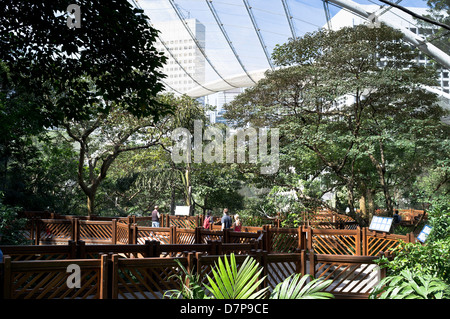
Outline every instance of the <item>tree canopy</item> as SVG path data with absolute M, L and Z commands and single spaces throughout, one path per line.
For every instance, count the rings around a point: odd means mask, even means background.
M 246 123 L 256 126 L 280 127 L 281 162 L 282 169 L 271 180 L 275 185 L 286 186 L 296 191 L 299 199 L 309 203 L 312 208 L 326 203 L 320 198 L 328 191 L 345 192 L 345 204 L 353 212 L 359 197 L 372 201 L 375 194 L 382 194 L 383 206 L 391 212 L 395 204 L 395 195 L 398 190 L 412 182 L 422 171 L 423 167 L 444 156 L 441 141 L 447 139 L 449 128 L 439 121 L 444 112 L 436 103 L 436 97 L 422 86 L 435 84 L 435 71 L 430 68 L 421 67 L 414 64 L 415 51 L 401 41 L 402 35 L 389 27 L 371 28 L 364 25 L 335 31 L 321 30 L 278 46 L 273 52 L 273 59 L 280 68 L 266 73 L 266 77 L 226 106 L 228 118 L 237 121 L 240 126 Z M 353 216 L 363 224 L 362 216 Z
M 157 118 L 167 112 L 168 108 L 156 100 L 156 94 L 163 89 L 161 68 L 166 58 L 154 48 L 153 44 L 156 40 L 157 31 L 150 26 L 142 10 L 133 7 L 129 1 L 123 0 L 113 1 L 105 5 L 98 1 L 88 0 L 77 1 L 81 12 L 80 28 L 69 28 L 67 21 L 69 14 L 67 10 L 70 1 L 57 0 L 29 1 L 6 0 L 2 2 L 3 11 L 0 20 L 0 61 L 2 65 L 2 74 L 0 88 L 2 95 L 2 107 L 19 98 L 23 99 L 22 91 L 33 97 L 27 108 L 47 126 L 55 125 L 65 118 L 74 119 L 84 118 L 95 112 L 108 112 L 112 103 L 123 103 L 124 107 L 133 114 L 139 116 L 151 115 Z

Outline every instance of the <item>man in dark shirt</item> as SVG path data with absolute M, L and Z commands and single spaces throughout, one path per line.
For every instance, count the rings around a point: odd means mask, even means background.
M 231 228 L 232 223 L 232 219 L 231 218 L 228 214 L 228 210 L 226 207 L 223 211 L 223 216 L 221 220 L 221 224 L 222 224 L 221 228 L 222 230 Z

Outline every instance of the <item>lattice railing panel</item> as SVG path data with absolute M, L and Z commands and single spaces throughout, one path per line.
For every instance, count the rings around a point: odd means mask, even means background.
M 218 232 L 204 233 L 201 234 L 201 243 L 207 244 L 206 243 L 209 241 L 222 241 L 223 237 L 223 232 L 221 231 Z
M 43 223 L 41 226 L 40 239 L 43 240 L 55 239 L 66 240 L 70 240 L 71 238 L 71 233 L 72 225 L 69 223 Z
M 348 235 L 313 235 L 313 240 L 312 245 L 316 253 L 322 254 L 341 255 L 356 255 L 356 236 Z
M 144 244 L 146 240 L 150 240 L 150 241 L 154 240 L 158 241 L 162 244 L 170 244 L 170 231 L 161 231 L 149 229 L 146 229 L 138 228 L 137 241 L 138 244 Z
M 26 262 L 12 262 L 11 281 L 11 289 L 9 298 L 14 299 L 98 299 L 100 292 L 100 266 L 94 267 L 91 266 L 85 267 L 78 261 L 71 261 L 80 266 L 80 288 L 69 288 L 67 284 L 67 280 L 70 273 L 67 272 L 68 263 L 63 263 L 63 267 L 55 266 L 44 262 L 41 264 L 42 268 L 36 267 L 33 269 L 27 270 L 26 264 L 16 264 L 19 263 L 28 263 Z
M 117 222 L 116 233 L 116 238 L 117 244 L 129 244 L 129 229 L 127 224 L 125 223 Z
M 290 261 L 282 261 L 278 262 L 269 262 L 267 268 L 267 280 L 270 292 L 275 288 L 277 284 L 281 282 L 291 275 L 297 272 L 297 263 L 293 261 L 289 262 Z
M 368 235 L 367 242 L 367 255 L 370 256 L 375 256 L 377 255 L 381 252 L 385 252 L 390 251 L 399 245 L 399 241 L 395 239 L 380 238 L 369 236 Z
M 298 233 L 272 233 L 271 238 L 271 251 L 279 253 L 294 252 L 298 246 Z
M 195 233 L 191 232 L 183 232 L 177 231 L 176 236 L 176 243 L 179 244 L 194 244 L 195 242 Z
M 192 219 L 179 219 L 174 218 L 170 219 L 170 226 L 175 226 L 178 228 L 192 229 L 196 227 L 196 221 Z
M 81 225 L 80 223 L 80 239 L 83 240 L 106 241 L 110 241 L 112 237 L 112 228 L 111 224 L 86 224 L 82 223 Z
M 325 280 L 332 279 L 332 284 L 325 290 L 335 295 L 337 294 L 354 295 L 369 294 L 374 287 L 379 281 L 378 265 L 373 264 L 349 263 L 321 262 L 316 264 L 315 269 L 315 278 L 322 278 Z
M 143 259 L 137 261 L 133 260 L 119 260 L 117 290 L 119 299 L 163 299 L 165 292 L 172 289 L 179 288 L 179 283 L 174 275 L 181 273 L 181 269 L 172 258 L 167 258 L 162 261 L 157 260 Z

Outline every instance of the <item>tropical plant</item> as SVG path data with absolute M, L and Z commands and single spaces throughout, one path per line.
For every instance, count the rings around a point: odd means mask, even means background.
M 263 270 L 256 261 L 256 260 L 249 256 L 247 256 L 238 270 L 235 255 L 231 254 L 229 259 L 224 255 L 223 260 L 219 257 L 218 261 L 212 269 L 213 278 L 207 276 L 208 281 L 211 286 L 206 286 L 206 287 L 216 299 L 263 299 L 268 289 L 267 287 L 260 290 L 257 289 L 265 278 L 258 279 Z
M 271 294 L 270 299 L 327 299 L 334 298 L 334 295 L 328 292 L 322 291 L 326 288 L 332 283 L 332 280 L 324 280 L 320 278 L 315 279 L 310 275 L 295 274 L 288 277 L 282 282 L 277 285 Z M 307 282 L 308 278 L 311 281 Z
M 231 253 L 229 260 L 225 255 L 222 260 L 220 257 L 212 269 L 213 277 L 207 276 L 208 281 L 210 286 L 202 283 L 199 275 L 187 270 L 177 259 L 176 261 L 184 274 L 176 274 L 170 277 L 176 277 L 180 284 L 179 289 L 173 289 L 166 292 L 163 296 L 172 299 L 207 299 L 211 298 L 220 299 L 261 299 L 267 297 L 271 299 L 329 299 L 334 297 L 331 293 L 322 291 L 331 284 L 332 280 L 315 279 L 309 275 L 296 274 L 290 276 L 276 286 L 270 296 L 267 293 L 268 287 L 258 290 L 262 282 L 266 277 L 260 278 L 263 268 L 261 268 L 254 258 L 247 256 L 242 264 L 238 267 L 235 255 Z M 211 292 L 212 296 L 207 296 L 205 288 Z
M 425 275 L 421 276 L 414 273 L 407 269 L 403 269 L 399 275 L 384 277 L 370 294 L 369 299 L 446 299 L 450 298 L 450 286 L 440 279 L 430 275 Z
M 164 297 L 167 297 L 171 299 L 208 299 L 203 288 L 201 284 L 200 275 L 194 275 L 183 266 L 180 261 L 176 259 L 175 261 L 177 262 L 183 272 L 184 276 L 177 274 L 171 276 L 171 277 L 176 277 L 180 283 L 180 289 L 173 289 L 165 292 Z

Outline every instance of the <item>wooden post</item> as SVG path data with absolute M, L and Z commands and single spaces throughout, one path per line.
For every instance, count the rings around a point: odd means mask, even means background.
M 194 241 L 195 239 L 194 243 L 197 244 L 201 244 L 201 233 L 202 227 L 199 227 L 199 226 L 195 228 Z
M 368 256 L 368 240 L 367 227 L 363 227 L 362 230 L 361 241 L 362 239 L 362 255 L 364 256 Z
M 306 273 L 306 252 L 303 248 L 300 253 L 300 272 L 302 275 L 303 277 Z
M 209 246 L 209 253 L 207 254 L 212 255 L 217 255 L 218 253 L 217 245 L 217 241 L 215 240 L 208 240 L 207 243 Z
M 78 242 L 80 237 L 80 230 L 79 219 L 77 218 L 71 218 L 71 225 L 72 229 L 71 234 L 71 239 L 76 242 Z
M 187 255 L 187 265 L 186 270 L 187 268 L 188 273 L 192 274 L 195 268 L 195 256 L 193 252 L 188 252 Z
M 41 227 L 42 221 L 40 220 L 36 220 L 36 224 L 35 222 L 36 228 L 35 241 L 35 245 L 39 245 L 40 243 L 40 239 Z
M 357 231 L 356 236 L 355 245 L 356 245 L 355 249 L 355 253 L 357 256 L 361 256 L 361 228 L 358 226 L 356 230 Z
M 71 259 L 76 259 L 77 257 L 77 246 L 75 241 L 71 240 L 68 241 L 69 257 Z
M 12 295 L 12 277 L 11 262 L 11 258 L 9 255 L 5 255 L 4 257 L 4 261 L 3 280 L 4 280 L 3 285 L 3 299 L 11 299 Z
M 134 228 L 133 228 L 131 223 L 129 223 L 128 225 L 127 223 L 128 237 L 127 244 L 132 244 L 133 242 L 134 235 L 133 231 L 134 233 Z
M 133 223 L 131 228 L 132 230 L 132 244 L 137 244 L 138 242 L 138 227 L 136 223 Z
M 33 217 L 29 220 L 30 224 L 30 239 L 31 241 L 35 240 L 35 227 L 36 219 Z
M 224 229 L 223 232 L 223 243 L 228 243 L 232 242 L 230 240 L 230 229 Z
M 153 252 L 152 241 L 148 240 L 145 240 L 144 244 L 145 248 L 143 256 L 144 258 L 153 257 Z
M 407 243 L 414 243 L 415 241 L 415 237 L 413 232 L 411 232 L 407 234 Z
M 263 225 L 263 231 L 265 231 L 266 232 L 264 238 L 263 250 L 266 250 L 269 254 L 272 250 L 271 244 L 272 234 L 270 225 Z
M 303 245 L 303 237 L 302 226 L 299 226 L 297 231 L 298 231 L 297 235 L 298 237 L 297 250 L 298 251 L 302 249 Z
M 217 255 L 223 255 L 223 250 L 222 243 L 221 241 L 217 241 L 216 251 Z
M 175 226 L 170 226 L 169 239 L 169 243 L 172 244 L 177 244 L 177 227 Z
M 100 276 L 99 295 L 99 299 L 107 299 L 108 297 L 108 279 L 109 275 L 108 270 L 108 255 L 104 254 L 103 253 L 100 257 L 101 264 L 100 265 Z
M 307 239 L 306 228 L 303 224 L 301 227 L 302 227 L 302 245 L 301 249 L 303 250 L 307 249 Z
M 161 253 L 160 246 L 160 242 L 156 240 L 151 240 L 153 241 L 146 240 L 145 243 L 147 246 L 146 253 L 145 257 L 155 257 L 159 258 Z
M 115 245 L 116 243 L 117 245 L 117 219 L 112 219 L 112 233 L 111 244 Z
M 306 231 L 307 246 L 306 248 L 311 251 L 313 246 L 313 239 L 312 237 L 313 235 L 311 227 L 307 226 Z
M 315 279 L 315 267 L 316 259 L 313 248 L 312 250 L 311 248 L 309 251 L 309 270 L 310 275 L 314 277 Z
M 111 298 L 114 299 L 118 299 L 118 292 L 119 272 L 119 265 L 118 256 L 117 254 L 113 254 L 111 260 L 111 285 L 109 286 Z
M 77 258 L 81 259 L 85 259 L 86 257 L 86 251 L 85 242 L 83 241 L 78 241 L 77 243 L 76 241 L 77 249 Z

